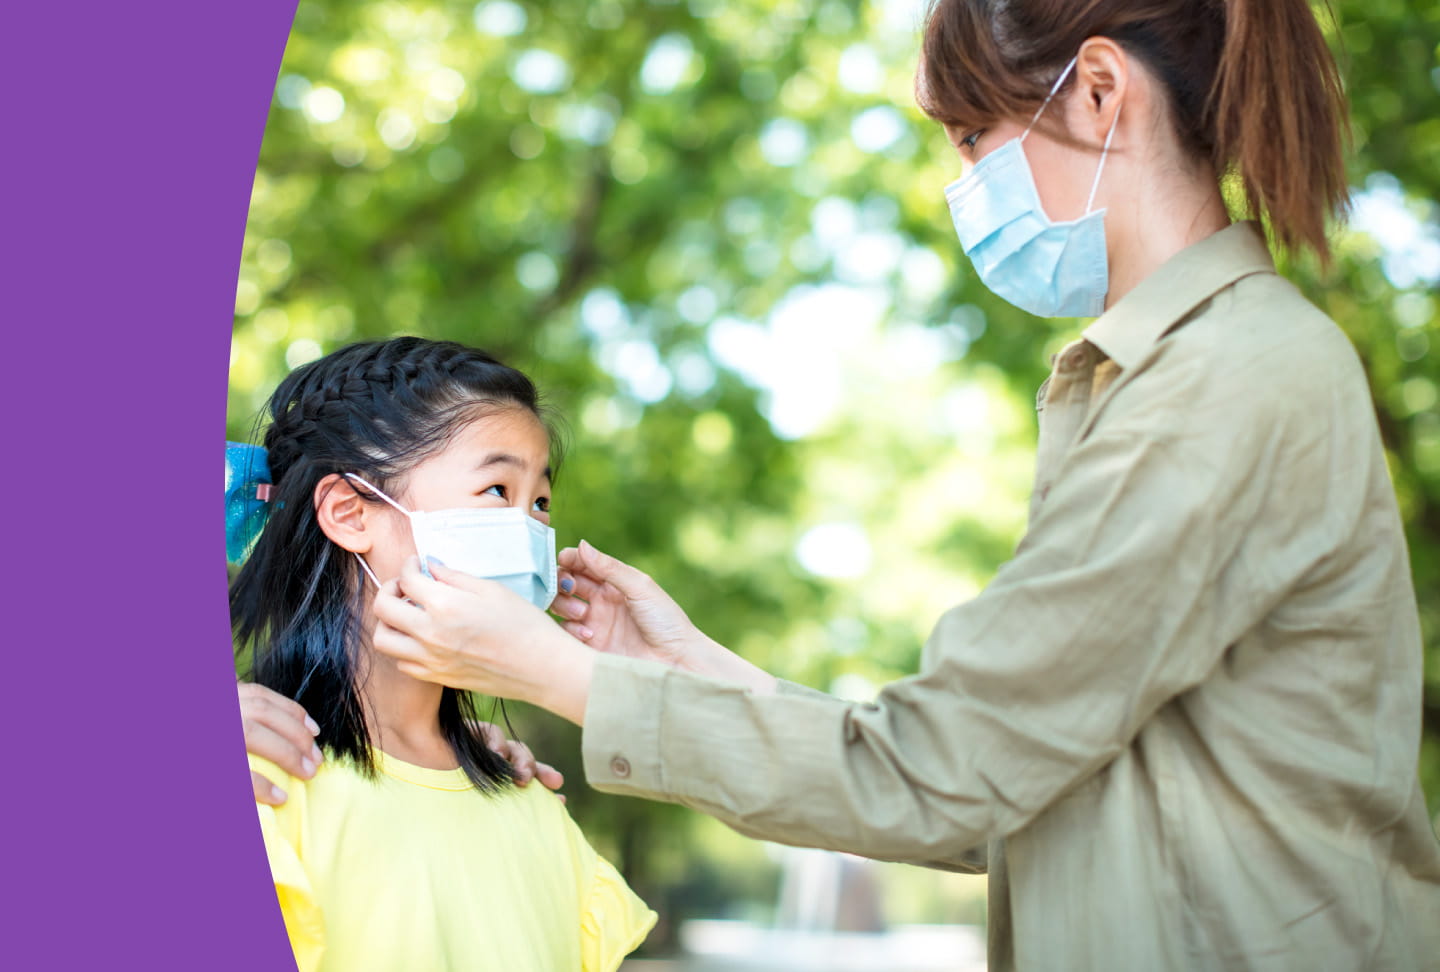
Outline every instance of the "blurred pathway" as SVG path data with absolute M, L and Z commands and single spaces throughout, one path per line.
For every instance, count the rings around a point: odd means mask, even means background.
M 633 959 L 623 964 L 620 972 L 986 972 L 984 930 L 969 926 L 898 926 L 883 934 L 847 933 L 808 933 L 768 929 L 741 922 L 713 921 L 690 921 L 681 929 L 681 938 L 689 954 L 675 959 Z

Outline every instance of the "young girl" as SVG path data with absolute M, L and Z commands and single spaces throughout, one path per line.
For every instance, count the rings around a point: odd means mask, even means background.
M 285 923 L 300 969 L 393 969 L 614 970 L 656 920 L 610 865 L 592 850 L 554 795 L 540 787 L 517 788 L 510 767 L 474 733 L 471 696 L 452 688 L 413 679 L 371 648 L 373 595 L 418 550 L 457 568 L 499 578 L 541 607 L 554 595 L 553 533 L 549 529 L 551 443 L 531 381 L 482 352 L 447 342 L 403 338 L 350 346 L 292 372 L 270 398 L 265 446 L 271 482 L 254 490 L 268 503 L 268 519 L 231 590 L 232 619 L 242 652 L 253 652 L 253 680 L 301 703 L 321 726 L 318 741 L 328 757 L 312 779 L 303 781 L 252 755 L 250 764 L 289 793 L 283 807 L 259 806 L 262 831 Z

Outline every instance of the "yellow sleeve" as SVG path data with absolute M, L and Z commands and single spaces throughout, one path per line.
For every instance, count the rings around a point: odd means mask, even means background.
M 288 793 L 287 802 L 279 808 L 257 803 L 260 827 L 280 907 L 299 972 L 312 972 L 319 967 L 324 948 L 324 928 L 322 912 L 316 900 L 302 860 L 302 822 L 305 808 L 305 783 L 291 777 L 272 763 L 251 755 L 249 759 L 251 768 L 258 771 Z
M 596 864 L 582 915 L 581 939 L 583 972 L 614 972 L 626 956 L 641 944 L 659 917 L 631 890 L 617 871 L 608 861 L 596 855 Z
M 564 823 L 580 895 L 581 972 L 615 972 L 625 957 L 642 943 L 659 918 L 629 887 L 615 868 L 592 848 L 563 806 L 546 792 L 551 807 L 558 812 Z

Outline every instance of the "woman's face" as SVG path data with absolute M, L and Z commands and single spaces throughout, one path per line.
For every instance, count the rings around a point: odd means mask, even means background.
M 1047 134 L 1060 126 L 1062 131 L 1078 131 L 1065 116 L 1073 98 L 1057 97 L 1046 108 L 1040 120 L 1020 145 L 1027 159 L 1045 214 L 1053 221 L 1069 221 L 1085 215 L 1085 208 L 1101 153 L 1080 146 L 1067 144 Z M 957 128 L 945 126 L 946 135 L 959 156 L 966 175 L 984 157 L 1025 132 L 1026 123 L 1005 120 L 983 128 Z M 1103 206 L 1104 184 L 1103 179 L 1094 204 L 1097 209 Z
M 405 509 L 424 512 L 462 508 L 520 508 L 547 525 L 550 521 L 549 437 L 542 423 L 526 408 L 516 407 L 473 420 L 459 428 L 442 450 L 426 459 L 409 472 L 400 493 L 394 497 Z M 366 559 L 372 569 L 382 581 L 398 576 L 405 559 L 417 553 L 407 517 L 382 502 L 375 505 L 384 511 L 379 525 L 383 533 Z

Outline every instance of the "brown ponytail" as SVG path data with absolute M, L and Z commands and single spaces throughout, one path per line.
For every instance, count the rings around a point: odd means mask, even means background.
M 1226 0 L 1227 33 L 1213 89 L 1215 144 L 1212 157 L 1221 173 L 1234 166 L 1250 213 L 1263 216 L 1282 246 L 1292 249 L 1308 247 L 1327 259 L 1326 216 L 1345 209 L 1348 197 L 1343 158 L 1345 99 L 1338 69 L 1306 0 Z
M 1345 209 L 1347 194 L 1343 154 L 1345 102 L 1339 73 L 1308 0 L 934 0 L 926 20 L 916 84 L 917 102 L 929 116 L 946 125 L 979 127 L 1001 119 L 1023 118 L 1036 110 L 1060 70 L 1090 36 L 1110 37 L 1143 62 L 1166 86 L 1177 137 L 1188 151 L 1237 179 L 1246 214 L 1262 218 L 1277 241 L 1287 249 L 1309 248 L 1327 260 L 1326 218 Z

